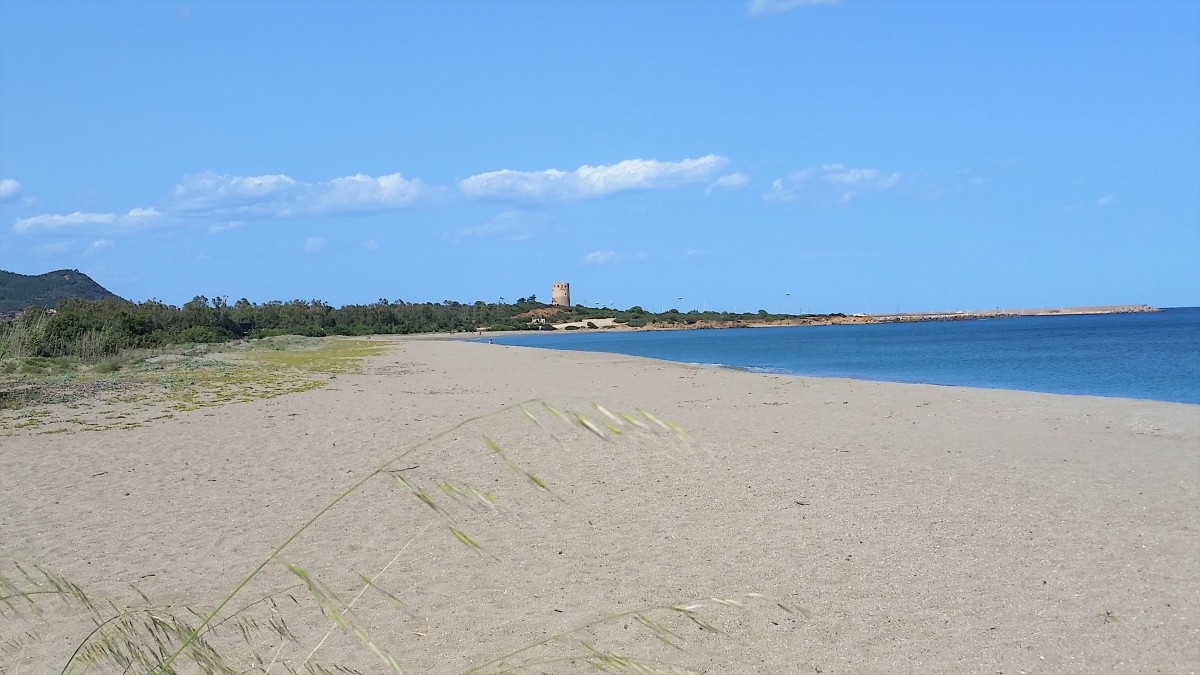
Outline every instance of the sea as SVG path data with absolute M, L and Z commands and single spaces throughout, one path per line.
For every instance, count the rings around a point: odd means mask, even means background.
M 829 377 L 1127 398 L 1200 404 L 1200 306 L 1146 313 L 1060 316 L 1034 316 L 931 322 L 660 331 L 580 331 L 520 334 L 494 339 L 499 344 L 566 350 L 617 353 L 694 364 L 796 376 Z

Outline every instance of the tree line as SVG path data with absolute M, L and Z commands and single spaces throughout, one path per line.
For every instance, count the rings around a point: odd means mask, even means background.
M 655 322 L 690 323 L 700 320 L 729 321 L 762 321 L 780 317 L 761 310 L 755 314 L 735 314 L 724 312 L 648 312 L 636 306 L 623 311 L 580 306 L 557 308 L 546 324 L 530 322 L 529 311 L 549 307 L 532 295 L 512 303 L 462 303 L 455 301 L 413 303 L 383 299 L 368 305 L 354 304 L 336 308 L 320 300 L 273 301 L 259 304 L 242 299 L 230 305 L 224 298 L 196 297 L 179 307 L 152 300 L 136 304 L 113 298 L 102 300 L 64 299 L 51 312 L 32 306 L 12 322 L 0 322 L 0 356 L 73 356 L 92 360 L 132 349 L 160 347 L 173 344 L 214 343 L 246 338 L 252 339 L 287 334 L 318 337 L 338 335 L 401 334 L 495 330 L 545 330 L 552 323 L 610 317 L 632 326 L 644 326 Z

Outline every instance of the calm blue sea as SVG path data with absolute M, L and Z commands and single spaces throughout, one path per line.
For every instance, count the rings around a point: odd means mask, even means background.
M 610 332 L 580 331 L 532 334 L 498 338 L 500 344 L 584 351 L 608 352 L 782 374 L 905 382 L 1147 399 L 1200 404 L 1200 308 L 1175 308 L 1156 313 L 1089 316 L 1027 317 L 920 323 L 669 331 Z

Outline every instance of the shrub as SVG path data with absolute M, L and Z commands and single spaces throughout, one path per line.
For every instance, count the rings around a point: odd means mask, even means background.
M 192 326 L 177 333 L 174 337 L 173 342 L 182 343 L 192 343 L 196 344 L 209 343 L 217 343 L 225 341 L 228 337 L 220 334 L 216 329 L 206 326 Z
M 122 369 L 126 363 L 125 359 L 121 357 L 111 357 L 103 360 L 96 364 L 92 369 L 93 372 L 101 374 L 109 374 L 114 373 Z

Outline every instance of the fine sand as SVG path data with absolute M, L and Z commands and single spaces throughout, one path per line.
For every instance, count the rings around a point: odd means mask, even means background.
M 374 589 L 356 602 L 356 624 L 410 673 L 451 673 L 597 618 L 649 606 L 762 593 L 743 609 L 706 601 L 699 611 L 726 634 L 714 635 L 683 617 L 658 614 L 687 644 L 670 649 L 632 617 L 623 617 L 516 658 L 578 654 L 579 642 L 711 673 L 1187 673 L 1200 669 L 1200 405 L 763 375 L 609 355 L 537 350 L 442 339 L 395 338 L 389 354 L 366 361 L 363 375 L 341 375 L 326 389 L 188 412 L 135 429 L 41 435 L 19 431 L 0 438 L 0 566 L 38 564 L 98 593 L 137 605 L 131 583 L 162 606 L 209 609 L 323 504 L 399 451 L 475 416 L 536 396 L 583 414 L 608 440 L 536 403 L 526 406 L 544 429 L 517 410 L 471 422 L 390 466 L 430 493 L 484 553 L 458 542 L 442 519 L 386 474 L 369 481 L 281 554 L 350 600 L 361 586 L 360 572 L 405 603 L 401 610 Z M 248 609 L 284 617 L 301 645 L 286 644 L 269 632 L 254 639 L 259 656 L 298 665 L 329 627 L 304 587 L 291 589 L 295 599 Z M 48 604 L 46 617 L 27 620 L 42 638 L 19 648 L 12 673 L 57 672 L 89 625 L 63 620 L 59 605 Z M 315 656 L 321 662 L 383 673 L 380 661 L 336 632 Z M 280 564 L 272 564 L 229 606 L 239 607 L 298 580 Z M 500 513 L 454 507 L 440 481 L 495 494 Z M 645 409 L 682 427 L 682 436 L 639 414 L 618 436 L 594 402 L 613 412 Z M 505 465 L 483 439 L 485 434 L 554 492 L 544 492 Z M 532 672 L 593 672 L 583 665 L 556 661 Z M 248 658 L 246 646 L 226 634 L 232 659 Z

